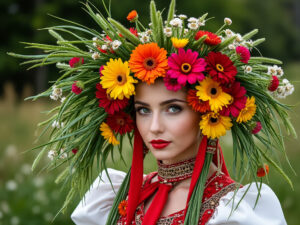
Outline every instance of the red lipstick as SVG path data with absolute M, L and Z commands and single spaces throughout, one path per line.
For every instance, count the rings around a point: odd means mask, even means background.
M 172 142 L 168 141 L 167 141 L 160 139 L 156 140 L 153 140 L 150 142 L 153 148 L 158 149 L 162 149 L 166 147 Z

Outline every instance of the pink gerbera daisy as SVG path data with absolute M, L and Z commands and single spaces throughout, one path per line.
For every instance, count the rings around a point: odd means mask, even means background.
M 165 78 L 164 76 L 164 83 L 167 89 L 172 91 L 176 91 L 175 92 L 181 89 L 182 88 L 182 84 L 181 86 L 177 81 L 177 79 L 173 78 L 171 78 L 169 74 L 166 74 Z
M 250 58 L 250 53 L 248 49 L 249 48 L 247 48 L 243 46 L 239 46 L 237 47 L 236 48 L 236 52 L 240 57 L 240 61 L 246 64 L 247 64 Z
M 237 117 L 242 109 L 245 108 L 247 97 L 245 96 L 246 92 L 246 89 L 242 86 L 241 86 L 239 82 L 235 82 L 230 88 L 224 88 L 224 91 L 232 96 L 232 103 L 226 107 L 223 107 L 221 114 L 225 116 L 229 116 L 230 114 L 234 117 Z
M 168 59 L 168 64 L 170 69 L 166 72 L 171 78 L 176 79 L 177 79 L 178 84 L 183 85 L 185 85 L 187 81 L 189 84 L 193 84 L 197 82 L 198 81 L 202 81 L 205 77 L 203 73 L 205 69 L 206 63 L 204 59 L 202 58 L 197 58 L 198 56 L 198 52 L 194 52 L 193 53 L 191 49 L 189 49 L 185 52 L 184 48 L 180 48 L 179 50 L 178 48 L 178 54 L 174 53 L 172 53 L 170 57 Z

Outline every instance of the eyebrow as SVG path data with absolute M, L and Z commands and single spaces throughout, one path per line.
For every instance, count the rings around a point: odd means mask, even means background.
M 160 103 L 161 106 L 175 102 L 180 102 L 187 103 L 186 101 L 179 99 L 169 99 L 171 100 L 167 100 Z M 141 101 L 135 101 L 134 104 L 140 104 L 145 106 L 149 106 L 150 105 L 146 103 Z

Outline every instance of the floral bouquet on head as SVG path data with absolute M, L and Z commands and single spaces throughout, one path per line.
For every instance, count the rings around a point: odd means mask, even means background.
M 282 79 L 283 73 L 280 60 L 262 57 L 256 49 L 265 39 L 253 40 L 254 35 L 258 33 L 257 29 L 243 35 L 228 29 L 232 22 L 230 18 L 225 18 L 223 26 L 215 32 L 207 31 L 205 25 L 209 19 L 207 13 L 197 18 L 181 15 L 175 15 L 175 0 L 172 0 L 165 21 L 161 11 L 157 10 L 153 0 L 150 4 L 150 16 L 151 22 L 147 28 L 142 25 L 135 10 L 129 13 L 127 18 L 133 25 L 127 28 L 112 18 L 110 12 L 106 10 L 108 19 L 89 2 L 85 3 L 86 11 L 99 26 L 99 31 L 64 19 L 60 19 L 69 24 L 46 28 L 57 41 L 55 45 L 25 43 L 28 47 L 44 50 L 45 54 L 32 56 L 10 53 L 11 55 L 29 60 L 23 64 L 35 64 L 29 68 L 55 64 L 62 74 L 49 90 L 31 98 L 49 97 L 55 101 L 61 100 L 61 104 L 50 111 L 52 115 L 49 119 L 38 125 L 45 126 L 44 132 L 52 129 L 49 142 L 33 149 L 42 149 L 33 165 L 33 169 L 43 155 L 47 153 L 51 161 L 47 167 L 54 168 L 63 164 L 68 165 L 56 182 L 67 181 L 71 186 L 64 208 L 79 192 L 82 196 L 91 183 L 92 166 L 96 158 L 99 171 L 106 168 L 106 159 L 115 151 L 114 146 L 122 153 L 123 140 L 126 136 L 132 143 L 134 126 L 132 97 L 135 93 L 135 86 L 139 81 L 151 85 L 159 78 L 163 79 L 167 89 L 175 92 L 183 88 L 188 90 L 187 102 L 196 111 L 202 114 L 202 119 L 199 125 L 203 135 L 210 139 L 217 139 L 231 130 L 233 141 L 233 166 L 234 174 L 241 174 L 240 183 L 248 173 L 256 181 L 268 173 L 269 167 L 265 162 L 274 167 L 291 184 L 288 178 L 273 158 L 277 148 L 285 155 L 282 130 L 282 125 L 289 132 L 295 134 L 293 127 L 290 123 L 287 112 L 290 108 L 277 100 L 293 93 L 294 87 L 287 79 Z M 122 185 L 121 191 L 117 195 L 109 221 L 115 223 L 118 216 L 116 212 L 119 204 L 128 194 L 129 174 Z M 64 34 L 73 36 L 72 40 L 65 40 Z M 185 221 L 197 221 L 190 213 L 192 219 Z M 254 144 L 255 140 L 262 144 Z

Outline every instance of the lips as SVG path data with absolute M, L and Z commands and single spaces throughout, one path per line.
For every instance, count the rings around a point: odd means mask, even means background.
M 156 140 L 153 140 L 150 142 L 153 148 L 158 149 L 162 149 L 166 147 L 172 142 L 168 141 L 167 141 L 160 139 Z

